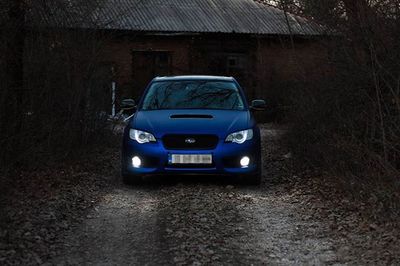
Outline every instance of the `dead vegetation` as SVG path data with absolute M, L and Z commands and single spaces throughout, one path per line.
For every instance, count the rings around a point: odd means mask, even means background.
M 110 66 L 101 61 L 100 54 L 102 46 L 103 35 L 95 31 L 89 32 L 66 30 L 60 30 L 61 22 L 69 17 L 76 19 L 76 24 L 85 17 L 85 23 L 95 23 L 84 16 L 96 8 L 96 1 L 35 1 L 9 0 L 1 3 L 0 13 L 4 14 L 0 22 L 0 142 L 0 162 L 2 172 L 14 168 L 39 165 L 53 160 L 63 160 L 78 150 L 96 141 L 103 141 L 106 115 L 111 103 L 111 79 Z
M 97 149 L 92 149 L 89 154 L 83 153 L 73 161 L 68 160 L 48 168 L 32 171 L 19 171 L 13 175 L 13 179 L 8 179 L 0 188 L 0 265 L 42 265 L 47 262 L 59 252 L 60 246 L 64 245 L 62 237 L 65 233 L 73 230 L 75 226 L 87 218 L 88 213 L 97 203 L 113 186 L 117 179 L 117 170 L 119 158 L 119 151 L 116 138 L 112 145 L 106 145 Z
M 323 171 L 343 185 L 341 189 L 366 202 L 373 203 L 377 216 L 386 218 L 399 215 L 400 158 L 400 42 L 399 36 L 400 28 L 400 7 L 397 0 L 378 1 L 353 0 L 347 1 L 332 0 L 328 1 L 304 0 L 297 1 L 283 0 L 268 2 L 291 12 L 313 19 L 328 26 L 335 34 L 333 38 L 325 43 L 328 54 L 327 63 L 332 71 L 319 82 L 309 83 L 305 77 L 282 92 L 282 97 L 291 102 L 293 108 L 286 113 L 292 126 L 286 138 L 298 158 Z

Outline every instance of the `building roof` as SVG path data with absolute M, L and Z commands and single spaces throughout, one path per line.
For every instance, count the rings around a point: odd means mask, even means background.
M 82 6 L 71 6 L 73 1 L 64 0 L 67 8 L 59 6 L 60 1 L 47 1 L 56 4 L 43 10 L 35 10 L 41 12 L 46 24 L 74 28 L 95 28 L 113 30 L 124 30 L 140 32 L 163 33 L 228 33 L 270 35 L 321 35 L 325 33 L 323 27 L 313 22 L 301 17 L 286 13 L 279 9 L 250 0 L 91 0 L 83 1 Z

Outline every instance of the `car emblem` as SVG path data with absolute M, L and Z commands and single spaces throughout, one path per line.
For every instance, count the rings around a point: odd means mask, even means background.
M 185 143 L 192 144 L 196 143 L 196 140 L 192 138 L 187 138 L 186 140 L 185 138 Z

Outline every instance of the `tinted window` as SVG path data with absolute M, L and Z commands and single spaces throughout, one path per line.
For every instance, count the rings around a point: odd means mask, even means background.
M 244 102 L 235 83 L 233 82 L 217 81 L 169 81 L 167 82 L 154 82 L 145 96 L 142 107 L 142 110 L 173 109 L 214 109 L 237 110 L 244 110 Z

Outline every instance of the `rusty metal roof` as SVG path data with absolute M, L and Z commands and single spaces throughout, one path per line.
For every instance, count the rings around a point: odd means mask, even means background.
M 47 21 L 57 21 L 58 26 L 78 28 L 96 28 L 114 30 L 123 30 L 158 33 L 228 33 L 270 35 L 321 35 L 325 33 L 323 27 L 313 22 L 301 17 L 286 13 L 279 9 L 250 0 L 96 0 L 96 5 L 89 6 L 88 2 L 82 7 L 68 10 L 69 14 L 61 16 L 54 7 L 45 11 Z

